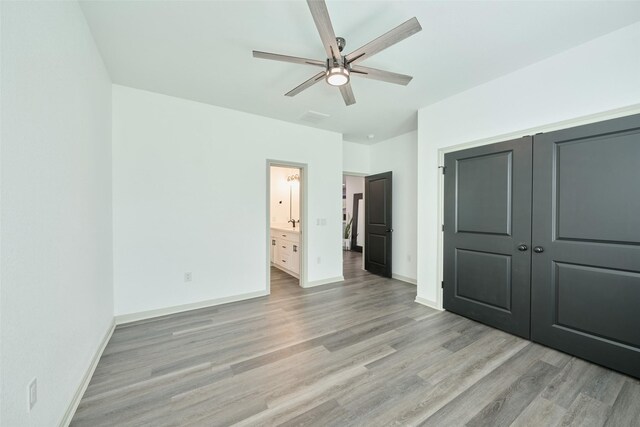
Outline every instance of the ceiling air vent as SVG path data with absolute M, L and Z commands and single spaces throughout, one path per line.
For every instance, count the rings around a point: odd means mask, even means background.
M 302 121 L 315 124 L 320 122 L 330 117 L 330 115 L 310 110 L 301 116 L 300 116 L 299 120 Z

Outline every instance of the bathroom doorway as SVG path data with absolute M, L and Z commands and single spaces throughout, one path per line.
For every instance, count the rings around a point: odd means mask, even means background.
M 269 254 L 268 271 L 268 291 L 282 294 L 299 292 L 299 287 L 304 287 L 304 267 L 305 263 L 304 250 L 306 223 L 304 216 L 305 184 L 304 177 L 305 165 L 291 164 L 284 162 L 268 162 L 268 231 Z

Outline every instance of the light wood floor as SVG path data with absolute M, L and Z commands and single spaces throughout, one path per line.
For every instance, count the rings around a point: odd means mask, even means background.
M 270 425 L 367 426 L 389 425 L 470 426 L 558 426 L 640 426 L 640 381 L 513 336 L 447 312 L 439 312 L 415 303 L 416 286 L 371 275 L 360 270 L 361 254 L 345 253 L 345 283 L 306 289 L 299 288 L 295 279 L 273 268 L 271 296 L 118 326 L 108 345 L 71 424 L 77 426 L 164 425 Z

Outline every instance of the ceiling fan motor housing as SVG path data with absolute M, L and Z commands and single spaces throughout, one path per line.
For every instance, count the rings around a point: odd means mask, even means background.
M 327 83 L 333 86 L 340 86 L 344 85 L 348 83 L 350 79 L 350 69 L 349 65 L 344 56 L 337 58 L 328 58 L 327 60 L 326 79 Z
M 340 67 L 344 68 L 351 72 L 350 67 L 350 66 L 345 56 L 341 56 L 337 58 L 328 58 L 326 62 L 327 62 L 327 69 L 333 68 Z

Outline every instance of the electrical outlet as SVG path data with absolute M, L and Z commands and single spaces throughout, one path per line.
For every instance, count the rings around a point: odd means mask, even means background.
M 407 262 L 411 262 L 411 255 L 407 255 Z
M 29 411 L 33 409 L 33 408 L 37 402 L 37 378 L 35 378 L 29 383 L 28 388 L 28 405 Z
M 321 257 L 317 257 L 317 264 L 321 264 Z
M 191 282 L 192 280 L 192 273 L 190 272 L 186 272 L 184 275 L 184 282 Z

